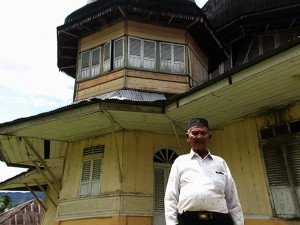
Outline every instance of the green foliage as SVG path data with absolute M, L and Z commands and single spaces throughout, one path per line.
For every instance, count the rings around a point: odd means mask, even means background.
M 6 195 L 4 195 L 0 197 L 0 213 L 1 213 L 8 210 L 12 208 L 12 204 L 10 196 Z
M 1 197 L 1 196 L 6 195 L 10 196 L 13 207 L 15 207 L 23 203 L 31 200 L 35 198 L 34 197 L 30 192 L 2 192 L 4 191 L 0 192 L 0 199 Z M 40 192 L 35 192 L 35 193 L 39 198 L 44 199 L 45 199 L 45 197 L 44 193 Z

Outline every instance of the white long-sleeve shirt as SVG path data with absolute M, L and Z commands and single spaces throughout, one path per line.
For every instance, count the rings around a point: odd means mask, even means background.
M 244 220 L 242 210 L 238 197 L 236 186 L 225 160 L 217 156 L 209 154 L 203 159 L 196 153 L 192 149 L 189 154 L 179 156 L 175 161 L 172 166 L 166 190 L 165 199 L 165 211 L 166 225 L 178 225 L 177 215 L 187 211 L 208 211 L 224 213 L 230 213 L 235 225 L 244 225 Z

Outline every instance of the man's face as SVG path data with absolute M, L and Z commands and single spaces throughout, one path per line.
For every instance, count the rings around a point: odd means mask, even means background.
M 189 129 L 188 133 L 186 133 L 187 141 L 190 145 L 193 150 L 197 152 L 198 151 L 202 151 L 207 149 L 209 143 L 212 136 L 207 127 L 201 126 L 196 126 Z

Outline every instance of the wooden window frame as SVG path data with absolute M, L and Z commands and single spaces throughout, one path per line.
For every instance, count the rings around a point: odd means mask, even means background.
M 86 149 L 89 153 L 87 154 L 83 153 L 82 165 L 81 172 L 81 176 L 78 195 L 80 198 L 100 195 L 101 191 L 101 183 L 103 171 L 104 146 L 105 145 L 98 145 L 100 146 L 96 146 L 89 148 L 84 149 L 84 153 Z M 99 174 L 96 174 L 95 168 L 99 170 L 99 166 L 100 168 Z M 95 174 L 100 177 L 98 178 L 100 179 L 94 179 Z M 84 167 L 84 165 L 86 165 L 89 164 L 89 167 Z M 98 161 L 100 165 L 96 164 L 97 160 Z M 96 190 L 93 189 L 94 186 L 96 186 Z M 88 171 L 85 170 L 85 168 L 88 168 Z M 83 189 L 86 188 L 86 190 Z M 85 178 L 88 177 L 87 179 Z
M 116 70 L 124 67 L 125 57 L 124 58 L 125 50 L 125 41 L 124 37 L 123 37 L 113 40 L 113 66 L 114 70 Z M 122 56 L 118 56 L 118 57 L 115 56 L 116 50 L 116 42 L 122 40 Z M 121 61 L 120 65 L 117 65 L 120 63 L 116 61 L 118 60 Z
M 185 45 L 181 44 L 172 43 L 166 42 L 159 42 L 159 46 L 160 66 L 160 71 L 167 72 L 169 72 L 181 74 L 185 74 L 186 72 L 186 55 L 185 57 L 186 52 Z M 170 70 L 164 70 L 162 67 L 162 46 L 163 44 L 170 45 L 171 47 L 171 63 Z M 179 72 L 175 70 L 175 64 L 174 49 L 176 47 L 182 47 L 183 49 L 183 67 L 182 65 L 183 70 L 181 73 L 179 70 Z
M 84 51 L 80 53 L 79 68 L 78 76 L 78 80 L 81 80 L 90 79 L 94 77 L 98 76 L 101 74 L 102 60 L 101 61 L 102 55 L 102 50 L 101 46 L 94 48 L 87 51 Z M 84 68 L 85 69 L 87 74 L 83 76 L 82 74 L 83 72 L 82 65 L 83 55 L 85 54 L 88 53 L 88 67 Z M 99 50 L 99 62 L 98 64 L 94 65 L 92 65 L 93 59 L 93 52 L 97 50 Z M 99 72 L 95 74 L 93 74 L 93 67 L 95 67 L 97 65 L 99 66 Z
M 156 55 L 157 50 L 156 49 L 156 44 L 157 42 L 152 40 L 144 39 L 131 36 L 129 36 L 128 41 L 128 66 L 131 67 L 139 68 L 143 68 L 147 70 L 156 70 L 156 62 L 157 60 Z M 131 42 L 132 44 L 131 40 L 133 39 L 141 41 L 140 42 L 140 61 L 139 65 L 132 65 L 130 64 L 130 60 L 131 54 L 130 56 Z M 145 67 L 145 61 L 148 60 L 150 61 L 151 59 L 147 57 L 145 57 L 145 42 L 150 42 L 154 44 L 154 56 L 153 60 L 154 62 L 154 66 L 151 68 Z

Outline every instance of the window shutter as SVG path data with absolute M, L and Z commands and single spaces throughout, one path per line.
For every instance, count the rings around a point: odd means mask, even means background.
M 155 67 L 155 42 L 153 41 L 146 41 L 145 39 L 144 44 L 144 49 L 143 54 L 144 56 L 143 67 L 149 69 L 155 69 L 156 65 Z
M 85 52 L 81 53 L 81 66 L 80 79 L 84 79 L 89 77 L 89 73 L 90 57 L 90 52 L 88 51 L 89 52 Z
M 90 179 L 91 165 L 91 160 L 87 160 L 83 161 L 83 166 L 82 171 L 81 182 L 80 191 L 79 195 L 81 196 L 85 196 L 89 195 L 89 183 Z
M 83 160 L 83 163 L 81 181 L 79 195 L 80 197 L 87 196 L 96 195 L 100 194 L 101 177 L 104 148 L 104 145 L 98 145 L 100 146 L 95 146 L 83 149 L 83 158 L 88 158 L 85 160 Z
M 114 43 L 114 69 L 116 69 L 121 67 L 125 64 L 123 63 L 124 61 L 124 42 L 122 37 L 121 39 L 115 40 Z
M 290 184 L 289 182 L 287 168 L 284 160 L 284 156 L 282 151 L 280 142 L 271 142 L 273 143 L 269 143 L 262 146 L 264 159 L 268 177 L 270 187 L 271 186 L 289 186 Z
M 140 67 L 141 65 L 141 43 L 142 41 L 138 39 L 134 38 L 130 38 L 129 41 L 129 65 L 135 67 Z
M 96 48 L 98 49 L 94 49 L 92 52 L 91 72 L 91 76 L 93 77 L 99 75 L 100 73 L 100 48 Z
M 161 43 L 160 47 L 161 47 L 160 51 L 160 55 L 161 61 L 160 60 L 161 66 L 161 70 L 166 71 L 171 71 L 171 46 L 170 44 L 162 43 Z
M 185 72 L 184 56 L 185 52 L 184 50 L 184 46 L 178 45 L 174 45 L 174 66 L 173 70 L 176 72 L 181 72 L 181 73 Z
M 292 175 L 295 185 L 298 189 L 299 190 L 298 193 L 300 199 L 300 138 L 293 138 L 287 142 L 286 145 L 287 145 L 288 159 L 290 163 L 292 170 Z
M 154 184 L 155 192 L 155 211 L 158 212 L 164 212 L 164 201 L 165 189 L 164 172 L 164 168 L 155 168 L 155 186 Z
M 102 160 L 101 158 L 97 158 L 99 159 L 94 159 L 93 162 L 92 178 L 91 181 L 91 193 L 92 195 L 99 194 L 100 192 L 100 180 L 101 176 Z
M 104 52 L 103 67 L 103 72 L 107 72 L 107 71 L 111 70 L 111 42 L 107 42 L 104 46 Z

